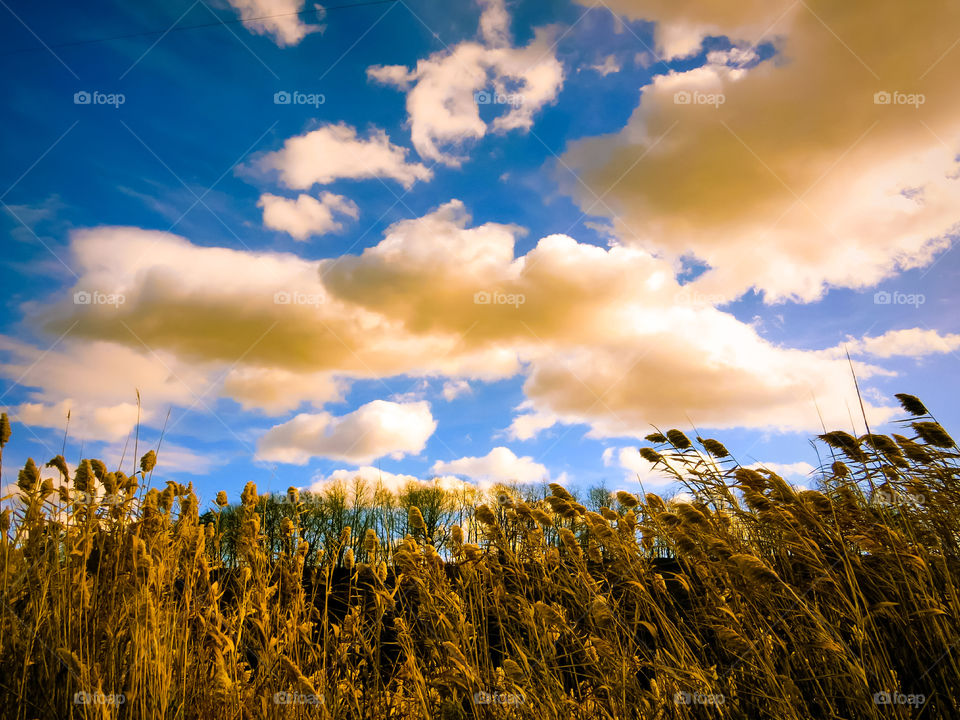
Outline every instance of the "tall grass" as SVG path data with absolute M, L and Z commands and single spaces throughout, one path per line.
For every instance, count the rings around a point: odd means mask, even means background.
M 132 477 L 85 459 L 71 477 L 62 456 L 39 468 L 30 460 L 18 475 L 16 504 L 2 513 L 2 614 L 0 618 L 0 712 L 4 718 L 666 718 L 952 718 L 960 716 L 959 471 L 957 446 L 916 397 L 899 396 L 908 414 L 902 434 L 853 436 L 840 431 L 820 435 L 825 458 L 817 490 L 799 490 L 772 472 L 743 468 L 716 439 L 690 439 L 678 430 L 652 434 L 643 455 L 686 486 L 681 500 L 619 491 L 606 506 L 589 509 L 559 484 L 540 496 L 502 487 L 478 498 L 456 498 L 428 485 L 361 501 L 363 492 L 311 496 L 292 489 L 284 499 L 261 496 L 250 482 L 234 507 L 222 492 L 203 516 L 193 489 L 170 482 L 162 491 L 145 487 L 157 455 L 148 452 Z

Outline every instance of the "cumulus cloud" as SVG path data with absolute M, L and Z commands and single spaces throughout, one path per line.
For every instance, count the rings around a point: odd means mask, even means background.
M 297 240 L 304 241 L 311 236 L 343 230 L 343 224 L 335 217 L 344 215 L 357 220 L 359 216 L 359 209 L 355 203 L 343 196 L 324 191 L 318 199 L 302 193 L 295 199 L 278 196 L 268 193 L 263 194 L 258 201 L 258 207 L 263 208 L 263 219 L 265 226 L 288 233 Z
M 422 158 L 457 166 L 466 158 L 456 153 L 466 142 L 481 139 L 491 127 L 494 132 L 530 129 L 536 112 L 556 99 L 563 82 L 563 67 L 553 53 L 550 30 L 537 30 L 534 40 L 524 48 L 511 47 L 509 17 L 502 0 L 484 0 L 480 23 L 480 41 L 466 41 L 420 60 L 414 69 L 397 66 L 371 66 L 367 75 L 374 81 L 395 87 L 407 93 L 406 104 L 414 147 Z M 489 126 L 480 116 L 480 104 L 493 104 L 502 110 Z M 510 102 L 500 102 L 499 98 L 506 98 Z
M 231 368 L 224 378 L 221 395 L 238 401 L 245 410 L 259 409 L 273 416 L 297 409 L 304 401 L 316 407 L 321 407 L 327 403 L 342 401 L 346 387 L 346 382 L 328 373 L 294 372 L 280 368 L 243 366 Z
M 408 149 L 393 144 L 384 130 L 372 129 L 366 138 L 360 136 L 354 127 L 341 123 L 328 124 L 307 133 L 287 139 L 281 149 L 261 156 L 254 164 L 260 171 L 277 173 L 280 181 L 289 188 L 307 190 L 316 184 L 328 184 L 340 179 L 386 178 L 395 180 L 408 188 L 419 180 L 430 180 L 432 171 L 422 164 L 407 162 Z
M 304 23 L 301 17 L 305 5 L 303 0 L 228 0 L 231 6 L 238 11 L 245 27 L 256 34 L 271 36 L 278 46 L 285 47 L 296 45 L 309 34 L 324 31 L 327 26 Z M 317 15 L 322 18 L 324 13 L 321 5 L 315 4 Z
M 509 437 L 518 440 L 529 440 L 535 437 L 541 432 L 553 426 L 559 422 L 559 419 L 547 413 L 539 412 L 535 411 L 516 415 L 513 420 L 509 429 Z
M 816 470 L 811 464 L 801 461 L 790 463 L 762 462 L 753 463 L 744 467 L 757 470 L 764 469 L 769 470 L 785 478 L 809 478 Z
M 359 464 L 367 464 L 380 457 L 389 456 L 395 459 L 421 452 L 437 426 L 427 402 L 404 404 L 375 400 L 344 416 L 337 417 L 325 412 L 313 414 L 301 413 L 289 421 L 271 428 L 258 442 L 257 457 L 261 460 L 303 465 L 316 456 Z
M 69 337 L 44 350 L 5 336 L 0 336 L 0 352 L 7 358 L 0 366 L 0 375 L 13 379 L 28 392 L 26 401 L 8 410 L 14 418 L 30 426 L 63 430 L 70 411 L 72 434 L 86 439 L 110 441 L 126 437 L 135 427 L 138 416 L 136 394 L 139 390 L 142 403 L 139 415 L 142 422 L 149 423 L 163 417 L 163 411 L 172 404 L 189 405 L 205 393 L 210 381 L 210 370 L 206 363 L 181 362 L 173 353 L 146 351 L 135 337 L 128 333 L 129 346 L 100 340 L 86 341 Z
M 42 309 L 50 330 L 142 350 L 137 337 L 150 337 L 150 346 L 188 364 L 235 365 L 222 390 L 247 405 L 287 411 L 303 399 L 319 404 L 339 391 L 332 380 L 408 376 L 490 381 L 525 374 L 525 399 L 510 436 L 525 440 L 556 424 L 587 424 L 594 436 L 644 436 L 652 426 L 752 427 L 804 431 L 821 428 L 814 397 L 828 425 L 846 426 L 849 407 L 859 407 L 845 359 L 832 352 L 784 348 L 766 341 L 753 327 L 689 294 L 688 287 L 677 284 L 671 263 L 629 245 L 599 248 L 560 234 L 543 237 L 525 255 L 514 254 L 519 228 L 492 222 L 474 226 L 462 202 L 452 201 L 422 217 L 393 224 L 379 243 L 357 254 L 311 262 L 287 253 L 263 253 L 198 246 L 169 234 L 126 228 L 101 228 L 74 233 L 71 243 L 80 286 L 113 288 L 127 299 L 119 308 L 61 302 Z M 882 422 L 897 410 L 880 402 L 866 408 L 872 423 Z M 866 381 L 884 369 L 858 361 L 857 374 Z M 289 400 L 268 391 L 275 379 L 292 392 Z
M 158 479 L 173 473 L 178 473 L 199 476 L 207 475 L 219 461 L 215 454 L 208 451 L 198 452 L 166 440 L 160 445 L 154 474 Z M 123 458 L 123 467 L 129 472 L 135 465 L 138 469 L 140 458 L 133 455 L 133 442 L 125 447 L 125 443 L 114 445 L 105 449 L 101 456 L 109 468 L 121 467 L 120 462 Z M 156 444 L 146 445 L 141 437 L 139 452 L 141 456 L 151 449 L 156 449 Z
M 314 477 L 308 489 L 313 492 L 324 492 L 334 487 L 341 487 L 352 493 L 358 479 L 363 483 L 367 492 L 380 488 L 395 494 L 399 494 L 411 486 L 424 487 L 436 485 L 448 490 L 456 490 L 465 488 L 465 483 L 454 476 L 442 476 L 426 480 L 412 475 L 392 473 L 373 466 L 362 466 L 355 469 L 338 469 L 326 474 L 321 474 Z
M 461 379 L 453 379 L 444 383 L 442 390 L 442 394 L 445 400 L 451 401 L 463 395 L 472 393 L 472 389 L 468 381 Z
M 626 471 L 623 478 L 623 486 L 628 489 L 635 488 L 638 481 L 645 490 L 659 489 L 676 482 L 676 478 L 658 465 L 655 469 L 653 464 L 641 456 L 637 447 L 626 447 L 618 448 L 610 447 L 605 449 L 602 458 L 605 466 L 616 466 Z
M 852 355 L 869 355 L 881 358 L 900 356 L 916 358 L 934 354 L 953 353 L 960 348 L 960 334 L 947 334 L 943 335 L 932 329 L 911 328 L 885 332 L 879 336 L 856 339 L 851 338 L 847 343 L 838 347 L 836 351 L 841 352 L 845 349 Z
M 603 77 L 619 72 L 622 68 L 614 55 L 608 55 L 599 63 L 588 67 L 590 69 L 598 73 Z
M 519 457 L 506 447 L 500 446 L 492 449 L 485 457 L 465 457 L 450 461 L 436 461 L 432 467 L 433 472 L 439 474 L 449 474 L 466 477 L 476 481 L 487 482 L 511 482 L 528 483 L 544 481 L 550 475 L 545 466 L 534 461 L 532 457 Z
M 135 403 L 119 403 L 115 405 L 94 405 L 78 404 L 74 399 L 68 398 L 58 403 L 50 404 L 27 402 L 11 408 L 12 419 L 25 425 L 35 427 L 66 429 L 68 412 L 70 415 L 70 423 L 85 438 L 109 440 L 116 440 L 125 438 L 135 426 L 138 418 L 138 409 Z
M 960 194 L 957 155 L 960 144 L 960 98 L 954 90 L 960 55 L 952 51 L 960 8 L 946 0 L 925 3 L 921 9 L 892 0 L 877 2 L 708 2 L 662 3 L 651 0 L 615 0 L 609 7 L 632 18 L 655 21 L 657 44 L 664 56 L 686 55 L 698 49 L 705 35 L 727 35 L 738 52 L 711 55 L 703 67 L 658 76 L 644 90 L 631 119 L 623 131 L 573 143 L 563 159 L 579 176 L 570 189 L 586 212 L 613 218 L 623 242 L 655 250 L 675 260 L 692 255 L 711 267 L 696 283 L 696 291 L 733 298 L 754 287 L 764 291 L 766 301 L 816 300 L 830 287 L 866 288 L 901 270 L 923 266 L 951 243 L 957 229 Z M 756 43 L 773 43 L 777 57 L 752 64 Z M 875 20 L 868 25 L 861 21 L 865 12 Z

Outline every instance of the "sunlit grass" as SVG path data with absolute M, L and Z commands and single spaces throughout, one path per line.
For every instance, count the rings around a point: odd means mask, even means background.
M 583 502 L 558 484 L 539 494 L 536 488 L 498 487 L 485 493 L 449 492 L 431 484 L 413 485 L 400 496 L 358 485 L 314 495 L 291 489 L 286 497 L 261 496 L 250 482 L 236 506 L 222 492 L 203 514 L 192 488 L 169 482 L 162 491 L 147 486 L 157 456 L 150 452 L 132 477 L 85 459 L 71 476 L 62 456 L 39 468 L 31 460 L 18 474 L 16 497 L 3 512 L 0 671 L 4 718 L 634 718 L 949 718 L 958 716 L 960 469 L 957 446 L 915 397 L 900 396 L 909 417 L 900 434 L 855 437 L 840 431 L 822 435 L 823 470 L 816 490 L 799 490 L 771 472 L 741 468 L 716 439 L 691 440 L 678 430 L 652 434 L 643 455 L 686 486 L 685 502 L 620 491 L 603 506 Z M 10 440 L 5 417 L 0 439 Z

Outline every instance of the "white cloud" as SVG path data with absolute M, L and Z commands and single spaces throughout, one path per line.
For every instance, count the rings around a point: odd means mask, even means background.
M 279 47 L 294 46 L 309 34 L 324 31 L 327 26 L 303 23 L 300 16 L 304 7 L 304 0 L 228 0 L 231 6 L 238 10 L 246 28 L 255 34 L 271 36 Z M 318 17 L 323 17 L 322 7 L 316 3 Z
M 67 414 L 70 413 L 70 426 L 72 434 L 88 439 L 116 440 L 126 438 L 135 426 L 138 418 L 138 410 L 135 403 L 121 403 L 114 405 L 82 405 L 69 398 L 54 404 L 26 402 L 9 409 L 12 420 L 34 427 L 52 428 L 63 430 L 67 429 Z
M 589 66 L 589 68 L 604 77 L 619 72 L 621 69 L 621 65 L 614 55 L 609 55 L 604 58 L 602 62 L 594 65 Z
M 801 461 L 790 463 L 764 462 L 758 462 L 745 466 L 750 469 L 766 469 L 771 471 L 784 478 L 797 477 L 808 479 L 816 470 L 811 464 Z
M 341 230 L 344 226 L 335 216 L 345 216 L 355 219 L 359 217 L 359 207 L 346 197 L 328 192 L 323 192 L 319 199 L 301 193 L 295 200 L 267 193 L 262 195 L 257 206 L 263 208 L 263 219 L 265 226 L 288 233 L 297 240 L 303 241 L 313 235 L 320 235 Z
M 314 373 L 294 372 L 280 368 L 242 366 L 232 368 L 223 380 L 222 395 L 238 401 L 245 410 L 258 409 L 272 415 L 279 415 L 296 409 L 305 401 L 316 407 L 321 407 L 327 403 L 342 401 L 347 382 L 338 379 L 329 373 Z
M 463 395 L 472 393 L 471 387 L 468 381 L 461 379 L 453 379 L 444 383 L 442 390 L 442 394 L 445 400 L 451 401 Z
M 553 426 L 559 422 L 558 418 L 545 413 L 529 412 L 515 416 L 509 429 L 509 437 L 513 439 L 524 441 L 534 438 L 541 432 Z
M 958 230 L 960 195 L 957 150 L 960 145 L 960 98 L 954 89 L 960 54 L 945 52 L 957 39 L 949 21 L 960 21 L 957 8 L 947 0 L 926 2 L 921 10 L 897 2 L 826 4 L 814 14 L 807 5 L 790 0 L 738 3 L 611 0 L 611 10 L 656 23 L 657 45 L 667 57 L 698 51 L 705 36 L 726 36 L 738 49 L 709 55 L 705 66 L 658 76 L 643 89 L 632 117 L 622 132 L 573 142 L 563 159 L 579 180 L 570 180 L 570 190 L 585 211 L 613 218 L 622 242 L 654 251 L 672 260 L 693 256 L 710 268 L 690 288 L 700 293 L 735 298 L 756 287 L 768 302 L 817 300 L 831 287 L 867 288 L 903 270 L 924 266 L 951 244 Z M 777 56 L 756 64 L 750 47 L 759 42 L 775 44 Z M 914 105 L 894 98 L 922 96 Z M 876 20 L 867 26 L 860 20 L 866 12 Z M 559 177 L 573 177 L 563 168 Z
M 437 426 L 427 402 L 404 404 L 375 400 L 344 416 L 336 417 L 326 412 L 314 414 L 301 413 L 288 422 L 274 427 L 262 436 L 258 444 L 257 457 L 261 460 L 303 465 L 315 456 L 365 465 L 380 457 L 389 456 L 395 459 L 421 452 Z
M 482 138 L 490 128 L 480 116 L 478 97 L 489 98 L 501 111 L 490 125 L 494 132 L 530 129 L 536 112 L 556 99 L 563 82 L 563 67 L 554 54 L 548 31 L 539 30 L 531 43 L 523 48 L 511 47 L 508 16 L 502 0 L 484 0 L 480 23 L 481 42 L 467 41 L 419 61 L 413 70 L 400 66 L 373 66 L 368 69 L 368 76 L 379 83 L 392 85 L 406 92 L 413 145 L 422 158 L 457 166 L 465 159 L 455 153 L 464 143 Z M 498 95 L 513 102 L 498 103 Z
M 172 473 L 180 473 L 198 476 L 206 475 L 216 466 L 219 461 L 215 454 L 208 451 L 199 452 L 164 440 L 160 445 L 154 475 L 160 478 Z M 137 451 L 140 457 L 134 457 L 134 443 L 121 443 L 105 449 L 102 454 L 102 458 L 109 468 L 120 467 L 121 457 L 124 462 L 122 469 L 129 472 L 135 466 L 138 470 L 140 458 L 150 450 L 156 450 L 156 443 L 150 444 L 144 443 L 142 436 Z
M 433 473 L 463 476 L 482 482 L 510 482 L 529 483 L 542 481 L 549 477 L 549 473 L 544 465 L 537 463 L 530 457 L 518 457 L 508 448 L 500 446 L 492 449 L 485 457 L 465 457 L 450 461 L 436 461 L 432 467 Z
M 181 361 L 175 354 L 161 350 L 147 352 L 128 330 L 128 340 L 140 347 L 135 348 L 112 342 L 66 337 L 53 347 L 43 350 L 5 336 L 0 336 L 0 349 L 8 358 L 0 366 L 0 375 L 17 380 L 18 385 L 27 389 L 27 398 L 23 403 L 10 409 L 10 413 L 28 425 L 63 431 L 67 413 L 71 414 L 70 435 L 92 441 L 101 440 L 108 441 L 124 438 L 135 428 L 138 417 L 136 399 L 138 390 L 141 398 L 140 421 L 147 424 L 163 418 L 165 410 L 172 404 L 190 405 L 205 393 L 210 384 L 210 366 L 205 362 L 196 363 Z
M 960 349 L 960 334 L 949 334 L 943 335 L 932 329 L 911 328 L 885 332 L 880 336 L 857 339 L 850 338 L 847 343 L 838 346 L 837 352 L 841 354 L 845 348 L 853 355 L 869 355 L 882 358 L 901 356 L 916 358 L 934 354 L 952 353 Z
M 289 188 L 307 190 L 316 184 L 328 184 L 340 179 L 357 179 L 386 178 L 395 180 L 409 189 L 417 180 L 429 180 L 433 173 L 422 164 L 407 162 L 408 150 L 392 143 L 384 130 L 372 129 L 367 138 L 360 137 L 355 128 L 341 123 L 325 125 L 305 134 L 286 139 L 282 149 L 262 155 L 254 164 L 262 171 L 277 171 L 281 182 Z
M 523 440 L 554 424 L 587 424 L 595 437 L 635 437 L 647 434 L 651 426 L 752 427 L 784 431 L 820 430 L 815 398 L 828 425 L 846 427 L 849 408 L 858 405 L 846 360 L 832 352 L 791 349 L 769 343 L 751 326 L 701 301 L 676 281 L 673 267 L 663 259 L 629 246 L 595 247 L 558 234 L 543 238 L 524 255 L 514 255 L 519 228 L 492 222 L 473 227 L 462 202 L 452 201 L 425 216 L 393 224 L 378 244 L 357 254 L 311 262 L 287 253 L 262 253 L 198 246 L 172 235 L 126 228 L 101 228 L 74 233 L 71 244 L 79 287 L 105 287 L 126 295 L 119 308 L 61 302 L 41 308 L 46 327 L 58 334 L 68 330 L 76 342 L 101 341 L 144 353 L 139 337 L 149 337 L 150 347 L 188 368 L 234 368 L 221 388 L 246 406 L 286 412 L 305 400 L 319 406 L 352 379 L 407 376 L 490 381 L 525 374 L 525 399 L 510 435 Z M 873 399 L 866 409 L 873 423 L 883 422 L 897 410 Z M 66 359 L 58 393 L 46 396 L 54 401 L 70 396 L 70 366 Z M 859 361 L 856 373 L 865 381 L 885 370 Z M 90 387 L 96 389 L 97 366 L 91 366 Z M 286 390 L 270 394 L 274 380 Z
M 318 475 L 312 478 L 312 483 L 308 489 L 313 492 L 323 492 L 334 486 L 340 486 L 351 492 L 355 480 L 359 478 L 365 483 L 367 491 L 371 492 L 379 486 L 394 494 L 399 494 L 412 484 L 421 487 L 427 487 L 437 483 L 440 487 L 450 490 L 462 489 L 465 485 L 461 480 L 451 476 L 444 476 L 425 480 L 412 475 L 392 473 L 373 466 L 362 466 L 355 469 L 337 469 L 326 475 Z
M 639 480 L 644 490 L 659 489 L 676 482 L 676 478 L 659 465 L 655 468 L 653 464 L 641 456 L 637 447 L 625 447 L 617 449 L 611 447 L 605 449 L 603 455 L 604 466 L 610 466 L 615 464 L 626 471 L 623 480 L 625 489 L 634 488 Z

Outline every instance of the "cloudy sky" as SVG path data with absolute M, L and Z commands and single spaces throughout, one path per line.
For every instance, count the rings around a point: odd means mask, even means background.
M 3 224 L 0 405 L 16 421 L 5 467 L 66 452 L 67 460 L 98 456 L 128 466 L 164 432 L 159 477 L 194 481 L 205 498 L 255 479 L 263 491 L 362 475 L 400 483 L 406 476 L 561 482 L 619 488 L 664 487 L 636 452 L 654 426 L 723 439 L 742 464 L 767 463 L 802 483 L 818 459 L 806 439 L 822 427 L 864 431 L 846 352 L 852 357 L 870 425 L 887 430 L 898 415 L 894 392 L 917 393 L 949 429 L 957 428 L 960 257 L 952 248 L 960 216 L 959 4 L 948 2 L 785 0 L 656 2 L 652 0 L 431 2 L 408 0 L 308 5 L 298 0 L 37 3 L 1 1 L 0 217 Z

